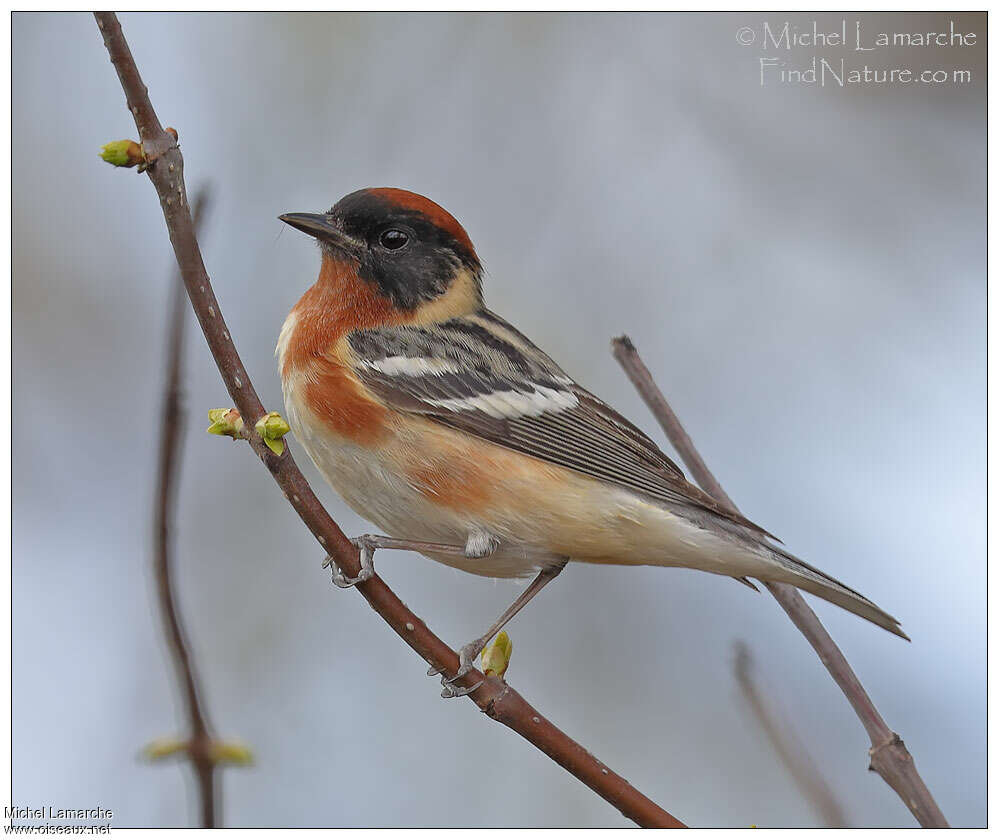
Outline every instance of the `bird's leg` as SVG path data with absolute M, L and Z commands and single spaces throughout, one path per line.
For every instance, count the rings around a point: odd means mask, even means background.
M 453 677 L 442 677 L 442 697 L 446 699 L 467 695 L 478 688 L 481 682 L 469 688 L 457 688 L 452 684 L 472 670 L 476 658 L 488 642 L 533 598 L 552 580 L 559 575 L 569 560 L 564 558 L 556 565 L 542 569 L 531 583 L 500 616 L 497 620 L 483 635 L 459 649 L 459 668 Z M 429 676 L 437 675 L 441 671 L 432 667 L 428 672 Z
M 324 568 L 333 567 L 332 582 L 340 588 L 348 588 L 374 577 L 375 572 L 373 561 L 374 552 L 379 548 L 409 550 L 449 554 L 466 555 L 466 547 L 445 544 L 398 539 L 386 536 L 369 534 L 350 539 L 359 550 L 361 570 L 355 578 L 346 578 L 340 570 L 331 555 L 327 555 L 323 563 Z

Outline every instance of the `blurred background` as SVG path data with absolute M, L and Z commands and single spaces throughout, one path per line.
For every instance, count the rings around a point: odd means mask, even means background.
M 235 341 L 266 405 L 282 408 L 273 349 L 282 320 L 318 272 L 315 244 L 276 221 L 281 212 L 323 210 L 348 191 L 367 186 L 404 186 L 434 198 L 464 222 L 485 264 L 487 303 L 530 335 L 569 371 L 667 446 L 656 425 L 609 353 L 610 337 L 629 332 L 715 474 L 747 515 L 781 537 L 792 551 L 865 593 L 903 621 L 910 645 L 828 604 L 810 599 L 955 826 L 985 824 L 985 419 L 986 55 L 984 15 L 847 15 L 848 37 L 859 19 L 865 44 L 879 32 L 975 31 L 976 46 L 875 50 L 762 46 L 763 27 L 839 32 L 843 16 L 717 15 L 122 15 L 124 30 L 163 124 L 178 127 L 190 191 L 211 180 L 215 199 L 201 239 L 205 258 Z M 197 815 L 190 768 L 139 762 L 142 744 L 183 730 L 182 706 L 159 622 L 151 564 L 151 516 L 172 250 L 148 179 L 101 163 L 101 144 L 137 134 L 92 17 L 80 14 L 13 15 L 13 711 L 15 803 L 113 808 L 116 826 L 192 825 Z M 223 772 L 221 804 L 225 825 L 627 825 L 621 815 L 516 735 L 484 719 L 471 702 L 442 702 L 439 683 L 356 594 L 331 587 L 321 551 L 247 448 L 204 434 L 208 409 L 230 402 L 197 327 L 188 330 L 187 424 L 176 534 L 177 585 L 214 729 L 252 745 L 257 765 Z M 561 728 L 691 826 L 821 825 L 741 695 L 733 670 L 738 639 L 752 650 L 756 676 L 816 759 L 853 825 L 913 826 L 904 804 L 867 766 L 868 739 L 842 695 L 774 600 L 717 577 L 681 569 L 573 567 L 512 623 L 511 683 Z M 477 635 L 516 594 L 518 585 L 468 576 L 409 553 L 378 552 L 379 573 L 432 629 L 456 646 Z M 807 84 L 781 81 L 780 69 L 810 70 L 813 55 L 834 66 L 945 70 L 945 84 Z M 370 530 L 327 487 L 293 441 L 295 455 L 348 535 Z M 762 79 L 760 57 L 787 61 Z

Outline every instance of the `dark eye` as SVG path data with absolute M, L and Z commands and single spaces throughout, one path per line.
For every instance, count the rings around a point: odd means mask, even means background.
M 405 246 L 409 240 L 409 235 L 402 231 L 397 229 L 388 229 L 380 234 L 379 239 L 379 243 L 385 248 L 389 250 L 397 250 Z

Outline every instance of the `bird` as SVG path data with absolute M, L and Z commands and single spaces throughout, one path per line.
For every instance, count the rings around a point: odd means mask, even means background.
M 518 329 L 486 307 L 483 296 L 483 268 L 467 232 L 449 211 L 422 195 L 398 188 L 365 188 L 346 195 L 325 213 L 286 213 L 278 219 L 317 240 L 322 255 L 318 278 L 289 313 L 280 331 L 276 352 L 287 419 L 294 435 L 329 484 L 353 510 L 384 532 L 354 538 L 360 553 L 361 573 L 350 579 L 333 565 L 333 583 L 347 588 L 373 576 L 376 549 L 409 548 L 446 565 L 489 578 L 535 578 L 486 633 L 461 648 L 457 673 L 442 677 L 444 697 L 462 696 L 479 686 L 456 687 L 487 642 L 570 562 L 685 567 L 734 578 L 756 589 L 749 579 L 790 584 L 854 613 L 905 639 L 900 623 L 863 595 L 786 551 L 777 538 L 688 482 L 680 468 L 640 429 L 576 381 Z

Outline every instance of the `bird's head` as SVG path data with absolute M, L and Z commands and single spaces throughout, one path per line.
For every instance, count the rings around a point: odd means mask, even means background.
M 478 293 L 482 268 L 469 237 L 457 220 L 436 203 L 418 194 L 395 188 L 369 188 L 346 195 L 325 214 L 291 213 L 280 216 L 280 220 L 316 238 L 326 259 L 353 264 L 360 279 L 371 285 L 397 308 L 411 311 L 446 294 L 460 280 L 473 285 Z

